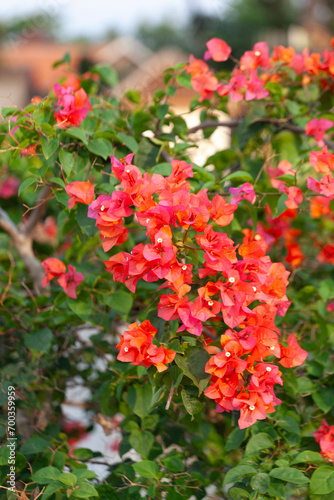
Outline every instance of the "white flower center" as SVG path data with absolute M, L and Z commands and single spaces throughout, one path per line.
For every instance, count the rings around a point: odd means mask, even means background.
M 208 304 L 209 306 L 213 306 L 214 302 L 213 301 L 209 301 Z
M 258 291 L 256 290 L 258 289 L 254 286 L 252 287 L 254 292 Z
M 235 278 L 234 277 L 230 277 L 228 281 L 231 283 L 234 283 L 235 282 Z
M 183 265 L 182 268 L 182 270 L 186 270 L 187 269 L 187 265 Z
M 257 57 L 261 55 L 261 52 L 257 50 L 257 51 L 254 52 L 255 56 L 257 56 Z
M 271 346 L 270 349 L 271 350 L 275 350 L 275 346 Z
M 104 211 L 105 208 L 103 204 L 101 207 L 101 211 Z
M 250 405 L 249 408 L 251 411 L 255 410 L 255 406 L 254 405 Z
M 128 169 L 127 168 L 126 173 L 130 173 L 130 169 Z
M 259 234 L 255 234 L 254 238 L 257 242 L 258 241 L 261 239 L 261 235 Z
M 158 238 L 157 241 L 159 244 L 162 243 L 163 239 L 162 241 L 162 238 Z
M 270 371 L 271 373 L 272 369 L 271 367 L 267 367 L 266 369 L 269 373 Z
M 149 223 L 150 219 L 148 219 L 150 218 L 146 219 L 146 223 Z
M 129 351 L 129 348 L 128 347 L 124 347 L 124 351 L 127 352 Z
M 226 357 L 230 357 L 231 355 L 231 353 L 227 351 L 226 354 L 225 352 Z

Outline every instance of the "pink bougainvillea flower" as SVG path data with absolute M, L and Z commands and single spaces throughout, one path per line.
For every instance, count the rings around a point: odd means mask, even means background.
M 17 177 L 13 176 L 9 176 L 4 180 L 0 183 L 0 198 L 5 199 L 7 199 L 13 196 L 17 196 L 18 192 L 18 188 L 20 185 L 20 181 Z
M 319 443 L 321 451 L 321 455 L 325 458 L 330 462 L 334 462 L 334 425 L 330 426 L 324 418 L 320 427 L 317 432 L 316 430 L 313 434 L 317 443 Z
M 305 131 L 306 135 L 310 136 L 314 136 L 314 138 L 317 142 L 320 147 L 324 146 L 324 138 L 325 132 L 329 129 L 333 127 L 334 123 L 333 121 L 323 118 L 318 119 L 313 119 L 306 124 Z
M 334 180 L 332 174 L 327 174 L 319 181 L 311 177 L 308 177 L 307 184 L 308 189 L 309 189 L 324 196 L 332 198 L 334 197 Z
M 284 347 L 284 346 L 280 344 L 281 348 L 281 355 L 280 364 L 285 367 L 288 368 L 299 366 L 304 363 L 307 357 L 308 353 L 300 347 L 294 334 L 295 333 L 291 333 L 287 339 L 288 347 Z
M 292 167 L 292 164 L 286 160 L 282 160 L 278 163 L 277 168 L 275 168 L 267 167 L 267 172 L 271 180 L 271 182 L 272 186 L 276 189 L 280 189 L 281 184 L 285 185 L 285 181 L 280 180 L 276 178 L 285 175 L 295 175 L 295 171 Z
M 45 259 L 41 264 L 43 268 L 46 275 L 42 279 L 42 287 L 46 287 L 47 283 L 55 277 L 59 277 L 65 273 L 66 271 L 66 267 L 64 263 L 58 259 L 54 257 L 50 257 L 50 258 Z
M 76 299 L 77 297 L 76 291 L 76 287 L 85 279 L 82 273 L 76 271 L 74 266 L 68 265 L 69 272 L 65 273 L 60 276 L 57 281 L 62 288 L 65 293 L 71 298 Z
M 89 205 L 93 202 L 94 198 L 94 186 L 89 182 L 78 181 L 74 181 L 74 182 L 67 184 L 65 188 L 66 192 L 70 197 L 68 201 L 68 208 L 71 209 L 77 202 Z
M 54 84 L 54 93 L 58 96 L 57 111 L 53 114 L 59 128 L 67 128 L 73 126 L 77 127 L 86 118 L 87 114 L 92 108 L 87 95 L 83 88 L 74 91 L 74 89 L 70 86 L 65 88 L 59 84 Z
M 229 188 L 229 192 L 233 195 L 230 201 L 231 205 L 237 205 L 243 200 L 247 200 L 252 204 L 254 204 L 256 200 L 256 196 L 253 185 L 251 183 L 247 182 L 238 188 Z
M 327 146 L 324 146 L 321 151 L 311 151 L 309 157 L 309 161 L 311 165 L 319 173 L 328 173 L 334 170 L 334 155 L 328 152 Z
M 189 63 L 186 70 L 186 73 L 191 74 L 192 77 L 194 77 L 207 72 L 208 70 L 209 72 L 209 67 L 204 61 L 200 59 L 196 59 L 193 55 L 190 55 L 189 59 Z
M 200 94 L 199 103 L 206 99 L 210 99 L 214 96 L 214 92 L 218 87 L 218 79 L 213 75 L 211 71 L 200 74 L 192 78 L 191 82 L 194 90 Z
M 297 209 L 302 202 L 303 200 L 303 194 L 301 189 L 295 186 L 286 187 L 284 183 L 281 183 L 280 187 L 280 191 L 287 194 L 288 196 L 287 200 L 284 202 L 286 206 L 290 209 Z
M 221 62 L 226 61 L 229 57 L 231 53 L 232 49 L 224 40 L 217 38 L 213 38 L 206 43 L 208 49 L 204 55 L 204 60 L 212 59 L 217 62 Z

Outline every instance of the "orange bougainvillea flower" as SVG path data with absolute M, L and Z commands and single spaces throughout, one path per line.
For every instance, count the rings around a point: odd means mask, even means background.
M 77 202 L 89 205 L 94 201 L 94 187 L 90 182 L 76 181 L 73 182 L 68 184 L 65 188 L 66 192 L 70 197 L 68 201 L 68 208 L 71 209 Z
M 288 346 L 287 348 L 280 344 L 281 350 L 281 355 L 280 364 L 285 367 L 288 368 L 299 366 L 306 360 L 308 353 L 300 347 L 294 334 L 295 333 L 291 333 L 287 340 Z
M 43 268 L 46 275 L 42 279 L 42 287 L 46 287 L 47 283 L 53 279 L 55 277 L 59 277 L 65 273 L 66 271 L 66 267 L 64 263 L 58 259 L 53 257 L 52 257 L 45 259 L 41 264 Z
M 153 365 L 156 366 L 159 372 L 165 371 L 167 368 L 166 364 L 172 362 L 176 354 L 175 352 L 156 345 L 152 343 L 153 338 L 158 330 L 153 327 L 149 320 L 145 320 L 141 325 L 134 323 L 129 325 L 129 331 L 125 331 L 123 335 L 120 336 L 120 341 L 116 348 L 120 351 L 117 357 L 118 360 L 125 362 L 129 362 L 133 365 L 138 365 L 148 367 Z

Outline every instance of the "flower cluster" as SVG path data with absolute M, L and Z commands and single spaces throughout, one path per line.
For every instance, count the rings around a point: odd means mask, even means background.
M 146 320 L 140 325 L 134 323 L 129 325 L 129 331 L 125 331 L 123 335 L 120 336 L 120 342 L 117 346 L 119 353 L 117 359 L 124 362 L 129 362 L 133 365 L 138 365 L 146 367 L 155 366 L 159 372 L 165 371 L 168 367 L 165 365 L 173 361 L 176 353 L 175 352 L 153 344 L 153 339 L 158 330 L 154 328 L 148 320 Z
M 334 463 L 334 425 L 329 426 L 326 420 L 324 418 L 320 427 L 318 431 L 314 432 L 314 436 L 317 443 L 319 443 L 321 451 L 321 455 L 329 461 Z
M 132 162 L 132 154 L 121 160 L 112 157 L 112 172 L 120 182 L 119 188 L 111 195 L 100 195 L 88 207 L 88 216 L 96 219 L 105 251 L 124 242 L 127 237 L 127 230 L 124 226 L 124 218 L 134 214 L 134 220 L 147 231 L 148 242 L 136 244 L 131 253 L 123 251 L 113 255 L 104 263 L 116 282 L 124 283 L 130 291 L 135 292 L 138 281 L 159 282 L 158 290 L 163 290 L 157 308 L 159 317 L 167 321 L 177 320 L 179 324 L 178 333 L 185 331 L 198 337 L 202 335 L 205 323 L 210 319 L 220 322 L 221 328 L 228 328 L 220 340 L 223 351 L 214 354 L 205 368 L 212 376 L 206 395 L 217 402 L 218 411 L 237 409 L 241 412 L 240 425 L 245 427 L 262 418 L 280 402 L 274 395 L 273 383 L 282 383 L 278 369 L 272 362 L 272 356 L 281 360 L 282 366 L 298 366 L 308 354 L 299 347 L 293 334 L 289 338 L 287 348 L 278 342 L 278 331 L 274 323 L 276 314 L 284 315 L 290 304 L 285 294 L 288 274 L 282 263 L 272 263 L 266 253 L 267 245 L 262 237 L 247 230 L 242 244 L 238 247 L 220 228 L 230 224 L 240 201 L 246 199 L 254 203 L 254 189 L 247 183 L 233 192 L 231 205 L 218 193 L 210 200 L 206 188 L 191 194 L 189 179 L 193 176 L 192 167 L 184 161 L 172 160 L 172 173 L 167 177 L 157 174 L 143 174 Z M 174 353 L 151 343 L 156 330 L 146 320 L 141 326 L 133 324 L 120 340 L 118 359 L 146 366 L 156 365 L 159 370 L 166 369 L 165 365 L 174 359 Z M 246 385 L 247 373 L 251 375 L 250 383 Z M 263 361 L 270 356 L 270 363 Z
M 68 267 L 68 272 L 66 272 L 66 267 L 64 263 L 58 259 L 54 257 L 50 257 L 41 262 L 45 275 L 42 279 L 42 286 L 45 288 L 48 282 L 52 280 L 53 278 L 57 278 L 58 284 L 62 287 L 64 292 L 71 298 L 75 299 L 77 298 L 76 291 L 76 287 L 85 279 L 82 273 L 76 271 L 74 266 L 70 265 Z
M 275 46 L 270 57 L 267 42 L 259 42 L 254 45 L 252 50 L 246 52 L 241 56 L 239 64 L 233 69 L 230 81 L 219 81 L 217 77 L 213 75 L 208 66 L 203 60 L 194 58 L 191 54 L 187 71 L 191 76 L 191 82 L 194 90 L 200 94 L 199 102 L 212 98 L 215 92 L 220 96 L 230 96 L 232 101 L 237 102 L 243 99 L 247 101 L 264 99 L 269 96 L 269 92 L 265 86 L 268 82 L 281 82 L 285 77 L 289 77 L 289 72 L 293 71 L 301 80 L 302 85 L 309 85 L 314 78 L 320 78 L 321 87 L 325 90 L 333 88 L 332 78 L 333 72 L 334 51 L 325 50 L 321 53 L 310 53 L 307 48 L 300 55 L 291 47 Z M 215 61 L 225 61 L 230 57 L 231 49 L 225 41 L 218 38 L 214 38 L 207 42 L 207 50 L 204 55 L 205 61 L 211 58 Z M 330 120 L 322 119 L 321 123 L 309 122 L 306 133 L 310 135 L 315 135 L 319 145 L 323 145 L 321 134 L 330 126 Z
M 57 110 L 54 114 L 54 117 L 57 123 L 60 128 L 67 128 L 73 126 L 77 127 L 86 118 L 87 112 L 91 110 L 92 108 L 86 93 L 82 87 L 76 90 L 71 86 L 64 87 L 59 84 L 54 84 L 54 94 L 58 97 L 57 106 Z

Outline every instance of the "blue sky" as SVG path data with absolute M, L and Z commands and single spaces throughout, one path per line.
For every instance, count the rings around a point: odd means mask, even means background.
M 199 11 L 217 16 L 220 16 L 229 0 L 10 0 L 10 2 L 0 2 L 0 20 L 4 21 L 15 16 L 22 17 L 40 12 L 44 15 L 57 15 L 61 19 L 62 29 L 60 36 L 69 37 L 86 36 L 94 38 L 101 37 L 109 29 L 115 29 L 126 34 L 131 34 L 139 23 L 146 21 L 154 23 L 165 21 L 180 26 L 188 19 L 192 11 Z

